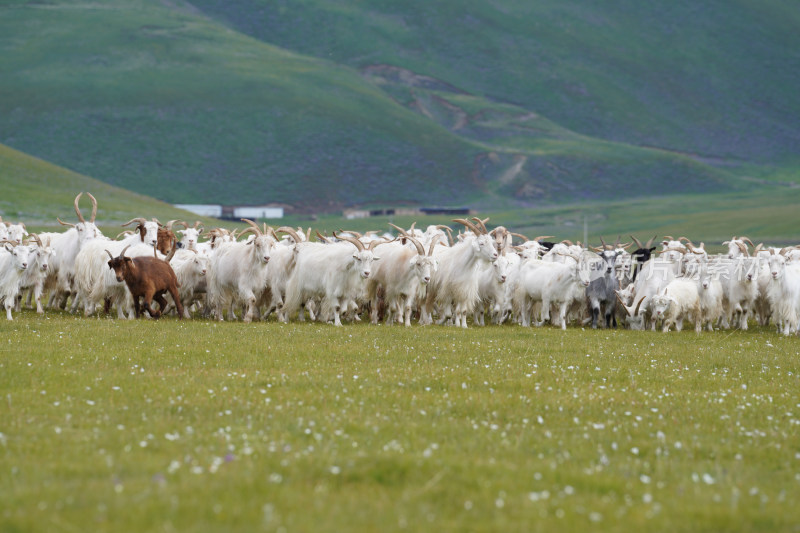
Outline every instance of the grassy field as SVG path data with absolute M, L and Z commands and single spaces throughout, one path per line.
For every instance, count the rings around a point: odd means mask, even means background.
M 4 531 L 535 531 L 790 531 L 800 522 L 796 501 L 800 495 L 800 404 L 798 400 L 798 338 L 781 338 L 770 330 L 664 334 L 650 332 L 532 329 L 510 326 L 469 329 L 306 324 L 125 321 L 23 312 L 12 322 L 0 322 L 0 529 Z

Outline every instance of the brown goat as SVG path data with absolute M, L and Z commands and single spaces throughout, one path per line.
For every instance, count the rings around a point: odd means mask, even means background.
M 157 245 L 156 247 L 158 251 L 165 255 L 169 254 L 178 244 L 178 240 L 172 229 L 172 227 L 176 220 L 171 220 L 165 225 L 161 224 L 156 218 L 152 219 L 160 225 L 157 234 Z
M 141 317 L 142 307 L 154 318 L 159 318 L 168 305 L 163 293 L 170 292 L 178 312 L 178 319 L 183 318 L 183 307 L 178 292 L 178 284 L 176 276 L 168 261 L 173 254 L 169 255 L 166 261 L 155 257 L 143 256 L 131 258 L 124 255 L 129 246 L 126 246 L 116 258 L 106 249 L 110 258 L 108 262 L 109 268 L 114 270 L 118 282 L 125 282 L 133 298 L 136 317 Z M 161 309 L 153 310 L 151 306 L 152 299 L 159 303 Z M 143 298 L 143 302 L 140 304 L 139 298 Z

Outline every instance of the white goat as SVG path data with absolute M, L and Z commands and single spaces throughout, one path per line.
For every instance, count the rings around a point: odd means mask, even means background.
M 48 272 L 50 263 L 55 253 L 49 245 L 49 241 L 46 238 L 44 244 L 37 234 L 31 233 L 30 238 L 36 243 L 29 245 L 29 265 L 20 278 L 20 293 L 17 298 L 16 311 L 21 311 L 21 304 L 24 293 L 28 290 L 28 304 L 31 304 L 31 297 L 36 303 L 36 310 L 38 314 L 43 314 L 44 310 L 42 304 L 41 299 L 45 282 Z
M 277 241 L 268 234 L 264 234 L 252 220 L 242 219 L 251 226 L 240 235 L 252 231 L 256 237 L 248 242 L 237 241 L 220 244 L 211 258 L 210 272 L 207 296 L 218 320 L 223 320 L 223 309 L 227 308 L 229 320 L 235 320 L 234 306 L 238 303 L 247 306 L 243 320 L 248 323 L 255 317 L 258 301 L 266 287 L 267 266 L 271 257 L 271 252 Z
M 29 266 L 29 256 L 30 252 L 28 246 L 18 245 L 14 242 L 4 240 L 2 248 L 0 248 L 0 301 L 2 301 L 6 310 L 7 320 L 12 320 L 12 310 L 16 304 L 16 299 L 19 293 L 20 280 L 26 270 Z
M 46 280 L 44 290 L 49 292 L 48 308 L 65 308 L 69 295 L 75 295 L 75 260 L 80 250 L 87 242 L 103 236 L 95 224 L 95 219 L 97 212 L 97 201 L 91 194 L 87 193 L 92 203 L 92 212 L 88 222 L 84 219 L 79 207 L 79 201 L 83 193 L 79 193 L 74 200 L 74 207 L 78 220 L 77 224 L 68 223 L 57 219 L 59 223 L 71 228 L 62 233 L 49 232 L 38 234 L 42 240 L 48 240 L 54 253 L 50 261 L 50 266 Z
M 349 303 L 354 302 L 364 294 L 365 282 L 372 274 L 372 262 L 381 259 L 373 253 L 373 249 L 385 241 L 374 241 L 367 247 L 357 239 L 345 236 L 337 236 L 345 241 L 327 244 L 308 242 L 298 245 L 294 268 L 287 283 L 284 320 L 288 320 L 306 302 L 313 299 L 321 299 L 323 307 L 321 316 L 333 315 L 335 326 L 341 326 L 341 313 L 347 310 Z
M 475 272 L 479 264 L 494 261 L 498 256 L 494 239 L 481 223 L 481 229 L 465 219 L 454 219 L 473 231 L 474 235 L 468 235 L 460 242 L 451 247 L 439 247 L 434 255 L 439 263 L 439 268 L 433 275 L 429 284 L 425 304 L 421 312 L 421 324 L 431 324 L 434 305 L 439 309 L 440 315 L 439 323 L 443 323 L 449 318 L 454 318 L 456 326 L 467 328 L 467 317 L 473 310 L 478 301 L 478 279 Z
M 514 298 L 523 327 L 531 326 L 531 315 L 540 304 L 540 315 L 537 326 L 550 319 L 550 305 L 558 305 L 558 313 L 557 320 L 554 324 L 566 330 L 567 309 L 575 302 L 585 302 L 585 289 L 590 285 L 591 271 L 583 257 L 573 257 L 569 264 L 553 261 L 527 261 L 521 265 Z
M 385 305 L 386 313 L 385 320 L 386 324 L 392 324 L 395 320 L 409 326 L 414 305 L 419 298 L 424 296 L 427 286 L 438 265 L 437 261 L 432 256 L 434 248 L 440 237 L 435 237 L 426 253 L 422 243 L 398 228 L 408 243 L 395 242 L 384 245 L 381 250 L 381 261 L 373 267 L 373 271 L 367 281 L 367 298 L 371 304 L 371 322 L 377 325 L 382 301 Z
M 701 330 L 702 324 L 698 286 L 694 280 L 683 278 L 679 278 L 672 281 L 664 288 L 662 292 L 652 297 L 651 302 L 652 313 L 656 320 L 662 320 L 662 332 L 667 332 L 673 324 L 677 332 L 682 330 L 684 317 L 692 317 L 695 322 L 695 330 L 698 334 Z

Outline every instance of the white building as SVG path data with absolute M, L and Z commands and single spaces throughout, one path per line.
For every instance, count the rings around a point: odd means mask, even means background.
M 219 218 L 222 216 L 223 209 L 221 205 L 205 204 L 175 204 L 174 207 L 189 211 L 200 216 Z
M 284 207 L 264 206 L 242 206 L 233 208 L 233 218 L 245 218 L 254 220 L 259 219 L 276 219 L 283 218 L 284 214 Z

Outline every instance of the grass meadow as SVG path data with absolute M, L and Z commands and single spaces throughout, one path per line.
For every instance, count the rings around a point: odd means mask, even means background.
M 121 321 L 48 312 L 44 318 L 27 311 L 0 326 L 0 531 L 21 531 L 481 531 L 788 531 L 800 525 L 800 396 L 797 389 L 800 341 L 766 330 L 666 333 L 496 326 L 464 330 L 442 327 L 393 327 L 350 324 L 340 328 L 314 323 L 216 323 L 200 320 Z

